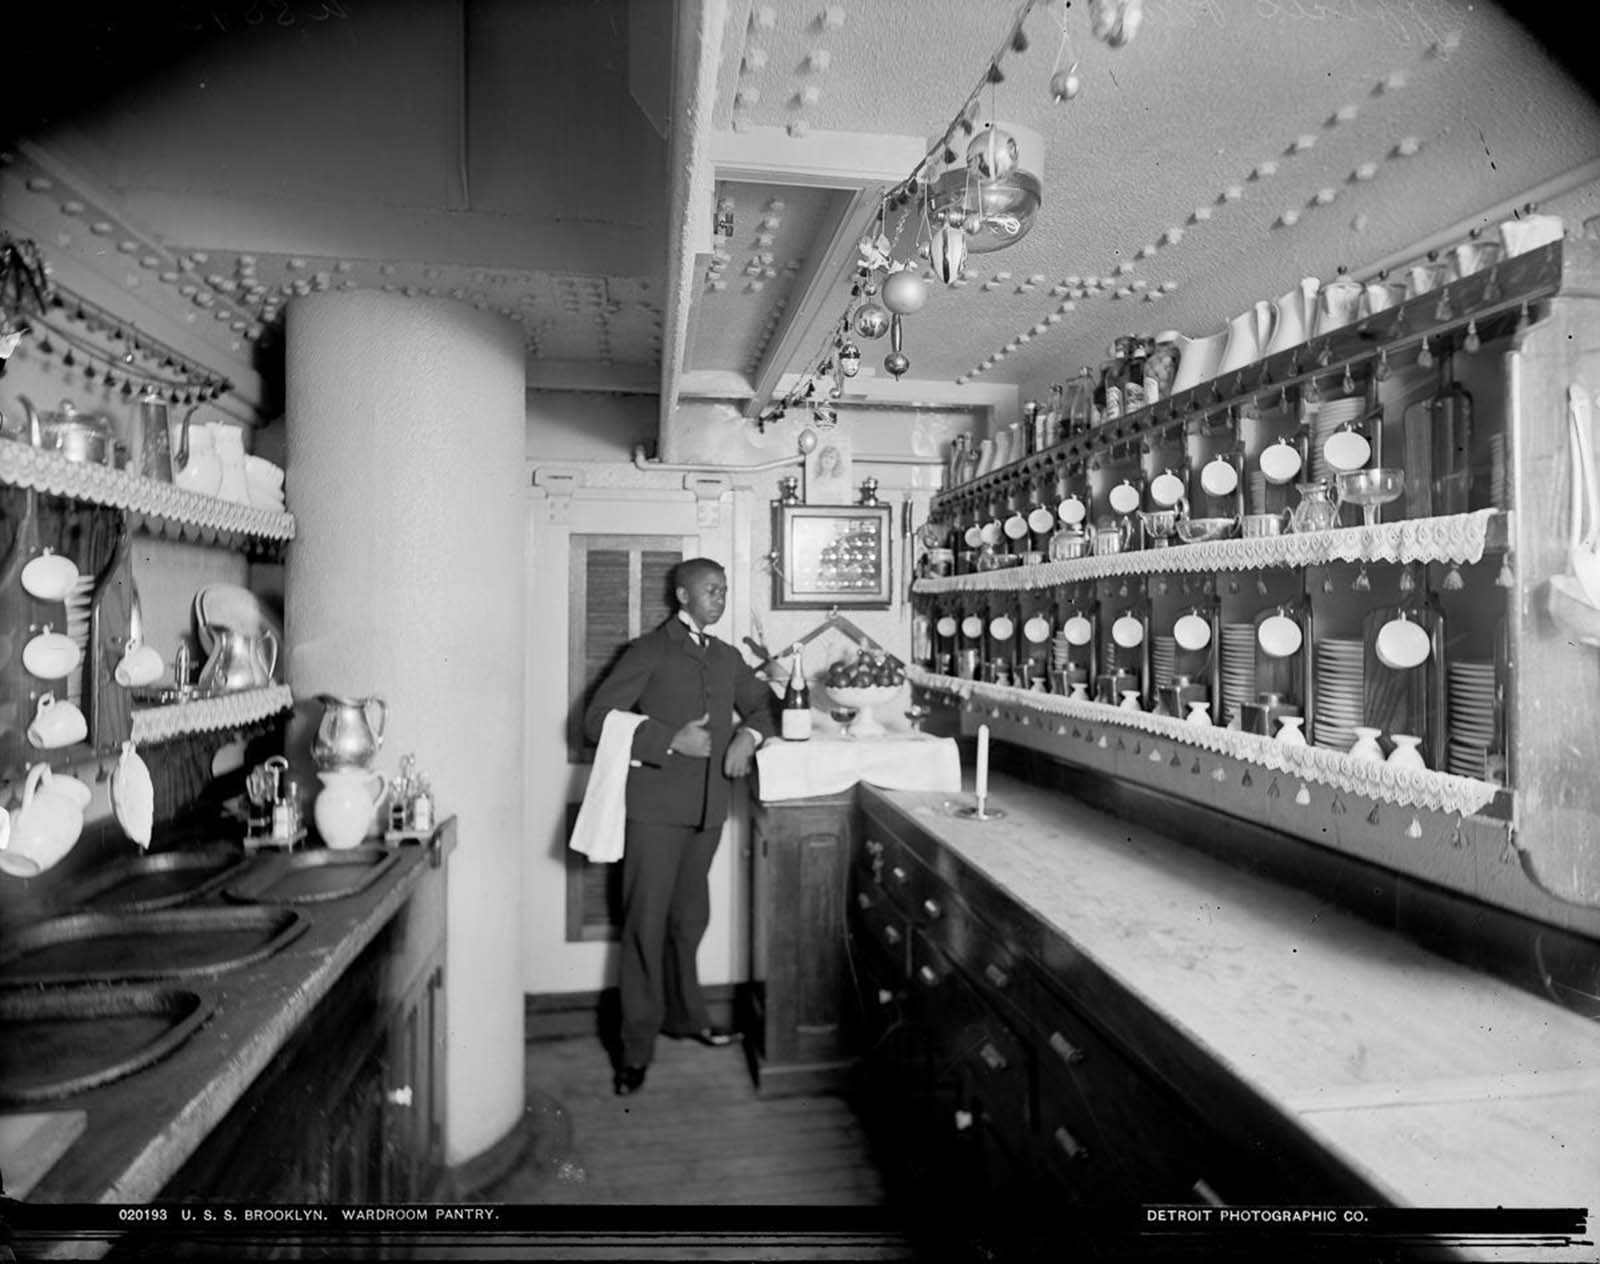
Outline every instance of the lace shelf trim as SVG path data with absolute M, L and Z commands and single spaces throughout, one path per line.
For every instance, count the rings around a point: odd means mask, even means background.
M 998 716 L 1001 705 L 1038 715 L 1124 729 L 1240 760 L 1273 771 L 1388 804 L 1473 816 L 1489 806 L 1503 788 L 1493 783 L 1429 770 L 1413 771 L 1351 757 L 1345 753 L 1307 745 L 1291 745 L 1244 731 L 1192 724 L 1174 717 L 1122 710 L 1108 705 L 935 674 L 913 666 L 906 670 L 912 684 L 992 707 Z
M 134 711 L 132 718 L 132 737 L 135 742 L 143 744 L 158 743 L 188 734 L 244 727 L 291 708 L 294 702 L 289 685 L 276 684 L 265 688 Z
M 1407 563 L 1436 562 L 1466 565 L 1481 561 L 1489 539 L 1491 523 L 1500 516 L 1509 531 L 1509 516 L 1493 508 L 1470 513 L 1270 537 L 1233 539 L 1079 558 L 945 577 L 925 577 L 914 581 L 913 592 L 921 594 L 1033 590 L 1081 581 L 1129 575 L 1241 571 L 1277 567 L 1302 567 L 1336 562 Z
M 295 520 L 291 514 L 223 500 L 121 470 L 79 462 L 12 440 L 0 440 L 0 483 L 127 510 L 155 524 L 193 529 L 202 535 L 239 536 L 268 541 L 288 541 L 295 536 Z

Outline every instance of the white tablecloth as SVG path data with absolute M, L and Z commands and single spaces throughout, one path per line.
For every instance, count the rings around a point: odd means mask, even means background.
M 961 764 L 956 740 L 907 731 L 889 732 L 882 737 L 854 739 L 820 732 L 805 742 L 768 741 L 757 753 L 760 799 L 771 802 L 841 793 L 861 780 L 887 789 L 959 792 L 961 788 Z

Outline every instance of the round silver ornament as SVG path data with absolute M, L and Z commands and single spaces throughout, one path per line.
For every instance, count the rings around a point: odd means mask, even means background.
M 967 152 L 967 163 L 973 167 L 980 179 L 987 180 L 1001 179 L 1008 175 L 1016 168 L 1018 161 L 1018 149 L 1015 137 L 1005 130 L 991 124 L 970 142 Z
M 884 306 L 891 312 L 902 315 L 911 314 L 921 309 L 927 298 L 927 288 L 919 275 L 908 269 L 889 274 L 884 283 L 882 293 Z
M 890 323 L 889 313 L 878 304 L 869 302 L 859 308 L 854 319 L 854 330 L 858 336 L 869 339 L 876 339 L 881 337 L 888 331 Z
M 967 256 L 967 246 L 964 232 L 958 227 L 948 226 L 939 230 L 933 238 L 931 258 L 935 274 L 947 285 L 959 278 Z
M 861 360 L 861 353 L 859 348 L 854 342 L 846 342 L 839 352 L 839 363 L 841 371 L 845 377 L 855 377 L 859 371 Z

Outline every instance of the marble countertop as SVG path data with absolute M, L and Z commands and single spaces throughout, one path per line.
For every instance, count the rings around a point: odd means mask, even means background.
M 1397 1205 L 1600 1207 L 1600 1025 L 1542 998 L 1442 957 L 1318 898 L 1226 864 L 1055 792 L 997 775 L 991 782 L 991 806 L 1004 808 L 1004 819 L 977 823 L 949 813 L 972 798 L 925 792 L 870 790 L 866 793 L 904 814 L 1054 931 L 1180 1038 L 1248 1087 Z
M 251 1085 L 369 943 L 405 905 L 428 870 L 433 846 L 406 846 L 394 867 L 365 890 L 339 900 L 303 906 L 311 921 L 310 928 L 283 951 L 255 965 L 181 984 L 217 998 L 217 1008 L 206 1025 L 164 1060 L 144 1071 L 58 1103 L 88 1113 L 87 1128 L 33 1188 L 29 1202 L 142 1203 L 154 1198 Z

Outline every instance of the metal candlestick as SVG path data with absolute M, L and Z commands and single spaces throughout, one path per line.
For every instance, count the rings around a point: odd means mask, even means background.
M 1004 818 L 1005 814 L 1003 810 L 998 809 L 988 810 L 987 805 L 989 795 L 977 796 L 975 805 L 962 807 L 957 810 L 956 815 L 966 819 L 981 821 L 990 821 Z

